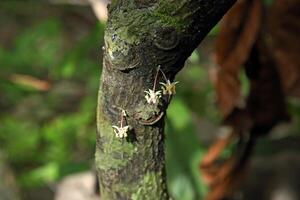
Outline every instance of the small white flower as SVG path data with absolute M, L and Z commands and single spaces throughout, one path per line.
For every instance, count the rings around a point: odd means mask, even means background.
M 143 91 L 146 93 L 145 97 L 148 104 L 152 104 L 150 103 L 156 104 L 158 103 L 160 98 L 161 98 L 161 91 L 156 91 L 156 92 L 153 90 L 149 89 L 148 91 Z
M 176 87 L 175 85 L 180 82 L 176 81 L 178 82 L 172 82 L 171 84 L 170 80 L 166 80 L 168 81 L 166 83 L 160 82 L 160 83 L 162 86 L 163 94 L 166 94 L 171 95 L 176 94 Z
M 128 131 L 130 130 L 130 126 L 119 127 L 117 126 L 112 126 L 113 130 L 114 128 L 114 132 L 116 135 L 116 137 L 122 139 L 122 138 L 126 138 L 128 135 Z

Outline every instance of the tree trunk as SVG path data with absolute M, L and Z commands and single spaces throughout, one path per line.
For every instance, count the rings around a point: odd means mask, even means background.
M 158 67 L 165 73 L 166 77 L 172 81 L 177 73 L 183 66 L 186 59 L 236 0 L 113 0 L 108 8 L 109 14 L 105 36 L 104 61 L 98 100 L 96 163 L 99 176 L 101 200 L 142 200 L 164 200 L 169 198 L 166 186 L 164 149 L 164 117 L 169 101 L 169 97 L 165 95 L 161 98 L 158 104 L 148 104 L 145 98 L 145 90 L 152 89 L 155 82 L 165 82 L 162 73 L 158 73 L 157 81 L 155 81 Z M 120 126 L 120 119 L 126 125 L 130 125 L 132 129 L 124 140 L 116 137 L 112 125 Z M 121 109 L 126 110 L 126 117 L 121 115 Z

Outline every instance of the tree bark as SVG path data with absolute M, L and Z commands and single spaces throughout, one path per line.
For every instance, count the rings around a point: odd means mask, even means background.
M 172 81 L 188 57 L 210 30 L 233 4 L 236 0 L 113 0 L 108 8 L 109 16 L 105 33 L 104 62 L 99 92 L 97 114 L 97 132 L 96 165 L 99 176 L 101 200 L 164 200 L 169 198 L 166 186 L 164 149 L 164 117 L 169 101 L 168 96 L 163 96 L 158 104 L 147 104 L 144 91 L 152 88 L 159 64 L 167 78 Z M 133 128 L 126 139 L 116 139 L 112 126 L 120 126 L 121 108 L 126 111 L 125 123 Z M 157 82 L 164 81 L 163 76 L 159 74 Z

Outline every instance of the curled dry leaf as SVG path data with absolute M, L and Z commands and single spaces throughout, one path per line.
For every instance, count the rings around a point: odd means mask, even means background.
M 216 162 L 222 150 L 231 139 L 217 141 L 211 148 L 203 159 L 200 167 L 204 175 L 205 180 L 210 186 L 210 192 L 206 195 L 206 200 L 213 200 L 222 199 L 233 191 L 236 184 L 238 184 L 251 154 L 256 140 L 259 136 L 269 133 L 272 128 L 280 122 L 289 119 L 286 109 L 285 100 L 286 95 L 290 95 L 300 97 L 300 58 L 298 55 L 300 51 L 299 39 L 300 33 L 300 0 L 275 0 L 271 6 L 266 6 L 262 9 L 262 0 L 242 0 L 237 2 L 230 12 L 226 15 L 223 21 L 220 34 L 217 39 L 216 50 L 216 62 L 218 66 L 213 75 L 213 80 L 217 94 L 217 102 L 220 110 L 223 115 L 225 123 L 231 124 L 237 132 L 232 134 L 239 139 L 243 145 L 238 145 L 227 160 L 221 164 Z M 233 109 L 239 106 L 241 101 L 240 86 L 238 75 L 243 66 L 250 84 L 250 90 L 244 108 L 239 110 Z
M 283 88 L 286 95 L 292 95 L 290 96 L 300 97 L 300 55 L 299 57 L 300 49 L 300 44 L 299 46 L 300 38 L 300 0 L 276 0 L 270 9 L 267 22 L 268 26 L 268 35 L 265 36 L 269 39 L 268 43 L 269 49 L 273 51 L 273 53 L 279 72 Z
M 224 117 L 230 114 L 235 107 L 239 107 L 243 101 L 240 92 L 240 84 L 238 75 L 242 66 L 246 61 L 256 39 L 261 25 L 261 14 L 262 6 L 260 0 L 254 0 L 252 1 L 238 1 L 225 16 L 222 21 L 220 32 L 216 42 L 215 59 L 217 66 L 213 79 L 215 80 L 214 84 L 217 95 L 217 103 L 220 110 Z

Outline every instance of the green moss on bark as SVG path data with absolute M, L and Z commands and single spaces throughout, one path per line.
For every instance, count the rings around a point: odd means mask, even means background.
M 116 137 L 112 127 L 112 125 L 119 125 L 117 124 L 112 124 L 109 120 L 105 118 L 101 109 L 101 98 L 102 96 L 99 92 L 99 100 L 97 112 L 97 128 L 101 133 L 101 149 L 97 147 L 95 157 L 96 165 L 99 170 L 118 169 L 118 168 L 126 166 L 128 161 L 129 163 L 133 155 L 137 150 L 133 143 L 123 142 L 125 141 Z
M 153 173 L 150 172 L 150 173 L 145 174 L 145 175 L 142 180 L 138 183 L 136 192 L 132 194 L 131 199 L 134 200 L 142 200 L 140 199 L 147 200 L 157 200 L 158 195 L 159 197 L 163 196 L 165 200 L 167 197 L 167 195 L 163 189 L 157 186 L 161 185 L 159 184 L 164 181 L 161 174 Z

